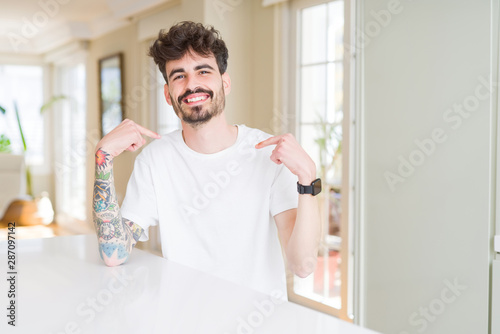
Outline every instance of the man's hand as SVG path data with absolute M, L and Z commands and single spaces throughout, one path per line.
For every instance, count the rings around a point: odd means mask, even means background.
M 95 149 L 100 149 L 108 153 L 113 158 L 117 156 L 126 150 L 129 151 L 135 151 L 146 143 L 146 140 L 143 135 L 151 138 L 158 139 L 162 136 L 150 130 L 143 127 L 128 119 L 126 119 L 100 140 Z
M 298 180 L 300 184 L 307 185 L 311 184 L 316 178 L 316 167 L 314 162 L 296 140 L 292 134 L 285 134 L 283 135 L 271 137 L 259 143 L 255 147 L 258 149 L 271 145 L 277 145 L 272 152 L 271 160 L 277 164 L 283 164 L 294 174 L 298 176 Z

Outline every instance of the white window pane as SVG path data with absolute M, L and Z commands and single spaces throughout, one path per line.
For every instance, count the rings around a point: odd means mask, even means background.
M 343 63 L 328 63 L 327 81 L 327 121 L 330 123 L 336 123 L 341 122 L 343 114 Z
M 317 65 L 315 66 L 311 66 L 303 67 L 301 71 L 301 103 L 300 105 L 301 123 L 313 123 L 325 121 L 326 105 L 326 79 L 327 65 Z
M 122 101 L 122 94 L 121 75 L 122 75 L 118 58 L 112 57 L 114 58 L 107 59 L 103 61 L 100 74 L 103 82 L 109 83 L 101 87 L 101 95 L 103 112 L 102 123 L 103 135 L 107 134 L 121 123 L 123 114 Z
M 85 68 L 83 64 L 72 66 L 66 66 L 57 68 L 57 95 L 63 95 L 68 98 L 55 104 L 52 111 L 56 114 L 56 121 L 55 162 L 57 201 L 57 213 L 82 220 L 86 220 L 86 168 L 87 146 L 86 119 L 86 85 Z
M 26 159 L 27 163 L 32 166 L 44 164 L 44 133 L 43 118 L 39 111 L 43 103 L 43 72 L 41 67 L 37 66 L 24 66 L 4 65 L 0 67 L 0 104 L 8 111 L 2 118 L 0 115 L 0 134 L 4 134 L 10 138 L 13 152 L 19 154 L 23 153 L 23 146 L 15 113 L 14 103 L 17 103 L 21 123 L 27 147 Z
M 325 164 L 325 171 L 326 175 L 323 176 L 326 183 L 333 186 L 337 188 L 341 188 L 342 174 L 342 124 L 337 124 L 335 125 L 329 124 L 326 126 L 325 145 L 324 152 L 325 156 L 324 160 Z
M 316 130 L 314 139 L 318 147 L 318 161 L 317 165 L 320 171 L 320 175 L 323 179 L 325 184 L 333 185 L 337 187 L 341 187 L 341 172 L 342 165 L 341 161 L 342 159 L 341 152 L 342 148 L 341 144 L 342 140 L 342 123 L 335 124 L 323 123 L 315 125 L 315 130 Z
M 300 125 L 300 144 L 313 160 L 317 167 L 319 171 L 322 159 L 320 157 L 320 146 L 321 144 L 317 142 L 321 137 L 321 130 L 320 125 Z
M 328 61 L 341 60 L 343 57 L 343 50 L 344 16 L 344 1 L 335 1 L 328 4 Z
M 302 42 L 301 49 L 302 58 L 300 63 L 304 64 L 321 62 L 326 60 L 326 36 L 327 28 L 326 30 L 327 14 L 327 5 L 325 4 L 303 9 L 301 17 L 301 26 L 302 30 L 301 37 Z
M 157 132 L 160 134 L 165 134 L 181 128 L 180 120 L 175 113 L 173 107 L 169 105 L 166 101 L 164 94 L 164 87 L 165 81 L 160 71 L 157 71 L 157 75 L 156 79 L 158 84 L 156 95 L 157 93 L 156 101 L 157 111 Z

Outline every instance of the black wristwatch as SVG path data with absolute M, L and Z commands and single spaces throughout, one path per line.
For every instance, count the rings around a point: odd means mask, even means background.
M 299 194 L 310 194 L 314 196 L 318 195 L 321 191 L 322 189 L 321 180 L 322 179 L 318 178 L 312 182 L 311 185 L 303 185 L 298 182 L 297 183 L 297 190 Z

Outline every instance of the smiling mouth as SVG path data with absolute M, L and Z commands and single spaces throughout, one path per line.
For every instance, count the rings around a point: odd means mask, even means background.
M 205 102 L 210 96 L 207 94 L 194 94 L 196 95 L 191 95 L 182 100 L 183 102 L 184 103 L 188 105 L 192 105 Z

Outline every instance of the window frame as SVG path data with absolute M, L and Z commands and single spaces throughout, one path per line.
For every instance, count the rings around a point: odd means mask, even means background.
M 343 134 L 342 145 L 342 180 L 341 184 L 342 194 L 341 211 L 342 209 L 341 226 L 342 251 L 340 252 L 342 264 L 341 275 L 341 305 L 339 309 L 294 293 L 293 275 L 287 274 L 288 295 L 290 301 L 333 315 L 349 322 L 353 322 L 354 315 L 359 314 L 353 306 L 354 295 L 357 290 L 357 280 L 354 279 L 357 260 L 354 256 L 354 245 L 358 243 L 355 232 L 355 223 L 353 219 L 356 213 L 353 209 L 353 204 L 357 205 L 358 201 L 354 186 L 356 180 L 357 170 L 353 162 L 357 152 L 352 144 L 355 135 L 354 108 L 354 73 L 355 54 L 352 49 L 348 50 L 344 47 L 343 63 L 343 115 L 342 130 Z M 288 38 L 289 42 L 288 53 L 289 61 L 284 70 L 288 73 L 289 78 L 287 87 L 285 86 L 289 96 L 293 97 L 287 111 L 283 111 L 285 118 L 295 120 L 288 124 L 287 132 L 294 133 L 300 142 L 299 128 L 301 123 L 300 106 L 301 101 L 300 70 L 300 45 L 301 41 L 300 20 L 300 13 L 302 9 L 331 2 L 333 0 L 294 0 L 286 7 L 288 22 L 282 25 L 282 29 L 289 32 Z M 344 0 L 344 46 L 350 45 L 353 40 L 353 31 L 355 0 Z

